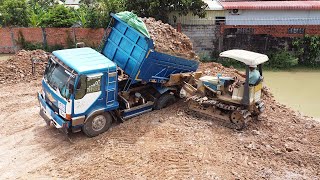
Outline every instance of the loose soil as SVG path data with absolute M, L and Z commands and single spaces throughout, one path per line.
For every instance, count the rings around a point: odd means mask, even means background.
M 28 51 L 22 50 L 18 52 L 18 53 L 11 57 L 6 61 L 0 62 L 2 64 L 0 67 L 0 84 L 14 83 L 21 82 L 29 82 L 33 80 L 37 79 L 43 75 L 43 70 L 48 60 L 48 55 L 51 54 L 41 50 Z M 36 72 L 33 76 L 32 74 L 32 61 L 36 62 L 34 63 Z
M 183 100 L 165 109 L 148 113 L 131 119 L 123 123 L 115 125 L 107 132 L 94 138 L 88 138 L 81 133 L 71 134 L 68 138 L 53 127 L 46 127 L 44 122 L 38 114 L 39 107 L 35 93 L 40 90 L 40 77 L 33 77 L 28 74 L 29 79 L 0 86 L 0 157 L 0 179 L 67 178 L 98 179 L 219 179 L 320 179 L 320 124 L 311 118 L 304 116 L 275 101 L 272 95 L 268 89 L 264 89 L 264 101 L 267 105 L 266 110 L 258 122 L 251 122 L 244 131 L 236 131 L 228 128 L 220 121 L 194 115 L 188 111 Z M 236 70 L 225 68 L 217 64 L 201 64 L 201 68 L 209 74 L 213 74 L 215 68 L 219 68 L 234 75 L 238 74 Z M 0 68 L 6 66 L 8 62 L 0 62 Z
M 151 39 L 153 39 L 155 48 L 157 51 L 170 54 L 174 56 L 178 56 L 189 59 L 198 60 L 199 60 L 198 56 L 196 54 L 193 50 L 193 45 L 189 37 L 188 37 L 184 34 L 179 32 L 174 28 L 171 25 L 163 23 L 161 20 L 157 21 L 153 18 L 142 18 L 142 19 L 146 25 L 150 35 Z

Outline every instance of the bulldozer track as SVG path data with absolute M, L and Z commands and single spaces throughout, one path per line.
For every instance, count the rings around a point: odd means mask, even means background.
M 194 96 L 186 100 L 189 101 L 189 109 L 194 112 L 196 112 L 200 115 L 221 121 L 223 126 L 233 129 L 241 130 L 245 128 L 246 127 L 248 122 L 251 120 L 250 115 L 251 115 L 249 111 L 241 108 L 242 107 L 237 107 L 233 105 L 223 103 L 215 100 L 209 99 L 205 97 Z M 230 118 L 231 118 L 230 116 L 228 120 L 225 118 L 220 118 L 222 117 L 213 113 L 211 114 L 202 113 L 204 112 L 201 110 L 201 106 L 213 106 L 225 111 L 227 112 L 224 112 L 226 115 L 231 116 L 232 112 L 239 111 L 243 119 L 244 123 L 243 127 L 239 127 L 234 123 L 233 123 Z M 190 108 L 190 103 L 197 103 L 199 108 L 193 108 L 195 107 Z

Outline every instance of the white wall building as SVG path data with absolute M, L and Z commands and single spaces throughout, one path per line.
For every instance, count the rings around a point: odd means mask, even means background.
M 320 1 L 257 1 L 250 2 L 221 2 L 221 4 L 226 11 L 226 25 L 320 25 Z

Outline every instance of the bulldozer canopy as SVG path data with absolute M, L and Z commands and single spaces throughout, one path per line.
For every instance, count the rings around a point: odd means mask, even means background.
M 220 53 L 220 57 L 224 57 L 231 58 L 244 63 L 247 65 L 252 66 L 258 65 L 263 63 L 269 60 L 268 56 L 264 54 L 257 53 L 245 50 L 240 50 L 236 49 L 234 50 L 228 50 Z

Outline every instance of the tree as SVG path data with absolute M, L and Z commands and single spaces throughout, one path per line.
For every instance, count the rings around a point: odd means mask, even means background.
M 28 24 L 29 20 L 29 16 L 27 8 L 27 4 L 25 0 L 3 0 L 0 9 L 0 13 L 1 15 L 0 20 L 4 26 L 21 26 L 26 27 Z
M 119 12 L 125 10 L 125 0 L 83 0 L 79 2 L 82 4 L 81 5 L 79 9 L 77 11 L 77 16 L 83 27 L 96 28 L 103 27 L 107 27 L 108 24 L 110 20 L 110 13 L 112 12 L 114 13 Z
M 73 10 L 70 8 L 66 7 L 63 5 L 59 5 L 55 4 L 57 5 L 52 6 L 44 16 L 42 21 L 41 22 L 41 26 L 44 27 L 70 27 L 75 24 L 76 20 L 76 16 L 74 10 Z
M 110 20 L 110 13 L 115 13 L 119 12 L 124 11 L 126 7 L 125 8 L 126 2 L 129 0 L 99 0 L 100 7 L 102 11 L 102 14 L 105 19 L 104 20 L 103 26 L 106 27 L 108 24 Z
M 54 0 L 28 0 L 28 5 L 30 16 L 30 26 L 35 27 L 39 27 L 42 23 L 43 19 L 45 15 L 49 10 L 49 9 L 58 4 L 58 1 Z
M 293 41 L 293 46 L 295 49 L 296 53 L 299 58 L 299 64 L 302 65 L 314 67 L 320 66 L 320 36 L 314 36 L 306 35 L 306 36 L 302 38 L 298 38 Z
M 205 9 L 208 5 L 201 0 L 127 0 L 126 5 L 127 10 L 132 11 L 140 16 L 145 17 L 153 17 L 159 20 L 166 22 L 168 21 L 168 14 L 171 12 L 175 11 L 179 13 L 179 15 L 186 15 L 190 12 L 200 17 L 205 17 L 206 14 Z
M 90 28 L 96 28 L 103 27 L 104 23 L 104 19 L 105 21 L 106 19 L 103 14 L 103 10 L 102 12 L 99 7 L 95 6 L 86 5 L 82 4 L 78 10 L 77 8 L 77 12 L 76 14 L 78 19 L 83 27 Z
M 80 0 L 80 4 L 88 5 L 96 3 L 96 0 Z
M 34 27 L 39 27 L 42 23 L 44 17 L 46 13 L 46 10 L 43 8 L 37 3 L 36 3 L 31 6 L 29 6 L 30 17 L 30 21 L 29 21 L 31 26 Z
M 32 8 L 34 8 L 34 6 L 40 6 L 42 9 L 47 10 L 51 7 L 56 4 L 58 4 L 56 0 L 28 0 L 28 5 Z

